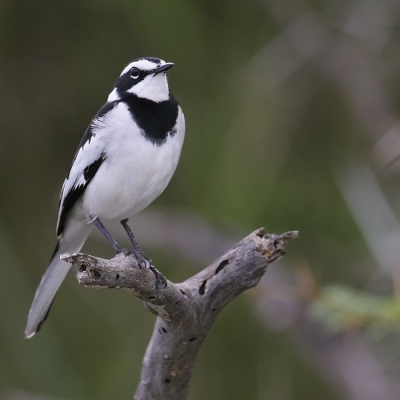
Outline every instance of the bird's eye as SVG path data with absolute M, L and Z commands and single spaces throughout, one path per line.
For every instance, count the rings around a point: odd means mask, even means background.
M 134 68 L 131 68 L 130 72 L 130 76 L 134 79 L 138 79 L 139 77 L 140 72 L 136 67 L 132 67 Z

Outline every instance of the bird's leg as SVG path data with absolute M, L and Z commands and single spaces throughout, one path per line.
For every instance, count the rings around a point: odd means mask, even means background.
M 128 219 L 125 219 L 120 221 L 126 232 L 133 246 L 135 251 L 138 253 L 146 260 L 151 264 L 151 260 L 149 260 L 147 256 L 143 250 L 140 247 L 129 225 L 128 224 Z
M 131 241 L 135 251 L 141 256 L 145 263 L 148 268 L 154 273 L 156 280 L 156 289 L 165 288 L 167 285 L 167 281 L 165 277 L 152 265 L 152 261 L 148 259 L 148 258 L 144 251 L 140 247 L 128 223 L 128 218 L 120 221 L 126 232 Z
M 100 220 L 96 218 L 92 221 L 95 225 L 106 238 L 113 248 L 116 253 L 120 253 L 122 252 L 126 255 L 128 255 L 132 253 L 129 249 L 123 248 L 120 246 L 118 244 L 115 240 L 107 230 Z

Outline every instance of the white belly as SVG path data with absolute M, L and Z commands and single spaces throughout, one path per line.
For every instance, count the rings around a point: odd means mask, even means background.
M 179 159 L 184 137 L 185 127 L 183 113 L 179 110 L 176 134 L 172 137 L 168 136 L 166 142 L 159 146 L 144 138 L 138 128 L 127 130 L 126 126 L 133 126 L 130 115 L 124 106 L 119 106 L 117 111 L 118 117 L 117 122 L 110 132 L 110 126 L 107 124 L 107 134 L 109 138 L 106 147 L 106 158 L 85 191 L 77 213 L 87 220 L 91 216 L 106 221 L 120 220 L 131 217 L 144 209 L 156 198 L 161 194 L 168 184 L 176 168 Z M 103 134 L 100 127 L 98 135 Z

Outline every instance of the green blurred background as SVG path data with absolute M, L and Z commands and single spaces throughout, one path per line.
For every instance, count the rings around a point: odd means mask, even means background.
M 88 123 L 106 99 L 123 66 L 140 56 L 156 56 L 176 64 L 169 74 L 170 89 L 183 107 L 186 119 L 186 139 L 177 172 L 167 190 L 138 221 L 135 233 L 156 265 L 171 280 L 180 281 L 192 275 L 227 246 L 261 226 L 275 233 L 299 229 L 301 238 L 288 244 L 284 262 L 270 268 L 261 286 L 236 300 L 222 312 L 200 352 L 189 394 L 189 400 L 298 399 L 395 399 L 399 374 L 400 348 L 398 343 L 400 230 L 396 217 L 399 211 L 400 99 L 400 3 L 395 0 L 294 0 L 92 1 L 1 0 L 0 5 L 0 244 L 1 266 L 0 295 L 0 397 L 7 400 L 48 399 L 131 399 L 138 381 L 142 359 L 155 319 L 141 304 L 123 292 L 90 290 L 76 285 L 72 272 L 64 283 L 42 332 L 29 342 L 22 338 L 25 320 L 34 292 L 54 247 L 59 192 L 78 143 Z M 196 244 L 185 244 L 183 235 L 163 244 L 163 238 L 152 241 L 164 216 L 172 233 L 186 225 L 187 236 L 201 232 Z M 95 235 L 83 249 L 98 256 L 113 256 L 105 240 Z M 365 372 L 363 358 L 353 356 L 358 350 L 376 367 Z M 329 358 L 323 351 L 333 345 Z M 368 394 L 360 394 L 369 381 Z M 350 375 L 359 371 L 358 381 Z

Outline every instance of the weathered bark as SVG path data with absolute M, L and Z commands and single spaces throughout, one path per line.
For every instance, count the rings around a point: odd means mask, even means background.
M 265 272 L 268 264 L 285 255 L 284 244 L 288 239 L 297 237 L 297 232 L 290 232 L 280 235 L 268 234 L 260 228 L 241 241 L 225 254 L 199 273 L 178 285 L 167 280 L 167 287 L 156 290 L 156 278 L 151 270 L 140 265 L 135 257 L 120 254 L 110 260 L 101 259 L 82 253 L 62 256 L 65 261 L 79 264 L 77 275 L 78 282 L 87 286 L 99 288 L 115 288 L 124 289 L 145 302 L 146 308 L 158 316 L 153 333 L 144 358 L 142 371 L 138 387 L 134 399 L 139 400 L 181 400 L 186 398 L 190 380 L 197 353 L 218 314 L 226 305 L 243 291 L 256 285 Z

